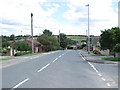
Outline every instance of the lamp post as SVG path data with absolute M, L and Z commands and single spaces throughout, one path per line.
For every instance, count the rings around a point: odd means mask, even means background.
M 34 53 L 34 47 L 33 34 L 33 14 L 31 12 L 31 30 L 32 42 L 32 53 Z
M 90 41 L 89 28 L 89 4 L 88 4 L 84 6 L 88 7 L 88 55 L 90 52 Z

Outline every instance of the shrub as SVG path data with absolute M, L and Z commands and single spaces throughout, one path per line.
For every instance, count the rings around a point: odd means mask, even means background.
M 30 54 L 32 52 L 18 52 L 13 56 L 19 56 L 27 54 Z

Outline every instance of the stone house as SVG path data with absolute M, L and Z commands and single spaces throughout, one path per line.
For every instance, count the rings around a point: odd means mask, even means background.
M 42 51 L 42 44 L 36 40 L 34 39 L 33 38 L 34 46 L 34 52 L 37 53 Z M 28 45 L 32 46 L 32 39 L 30 37 L 29 39 L 24 39 L 30 44 Z
M 93 47 L 93 52 L 95 50 L 99 51 L 102 55 L 110 55 L 110 50 L 109 49 L 105 50 L 101 50 L 100 48 L 100 44 L 99 39 L 101 38 L 98 37 L 96 38 L 92 38 L 91 43 Z

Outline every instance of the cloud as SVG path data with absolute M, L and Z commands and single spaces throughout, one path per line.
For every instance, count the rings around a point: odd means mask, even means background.
M 91 34 L 97 34 L 97 32 L 95 33 L 92 32 L 92 30 L 97 31 L 101 32 L 99 31 L 102 29 L 104 29 L 113 27 L 117 26 L 117 20 L 118 20 L 117 16 L 117 12 L 114 12 L 113 9 L 114 8 L 116 7 L 112 7 L 113 1 L 114 0 L 91 0 L 93 1 L 89 0 L 70 0 L 70 1 L 67 5 L 69 8 L 69 10 L 64 13 L 63 16 L 63 17 L 69 21 L 74 24 L 77 24 L 81 26 L 81 28 L 86 26 L 87 29 L 87 22 L 88 16 L 87 16 L 88 14 L 87 7 L 84 6 L 87 4 L 89 4 L 90 18 Z M 118 1 L 114 2 L 114 3 L 118 3 L 116 2 Z
M 117 24 L 118 17 L 117 16 L 117 7 L 115 7 L 117 0 L 73 0 L 28 0 L 3 0 L 1 4 L 0 2 L 0 14 L 1 14 L 0 18 L 2 18 L 2 23 L 1 21 L 0 25 L 2 28 L 3 32 L 5 32 L 7 31 L 10 36 L 11 33 L 19 34 L 30 34 L 31 32 L 30 28 L 31 20 L 31 11 L 33 14 L 34 35 L 39 35 L 39 33 L 42 33 L 42 30 L 47 29 L 51 30 L 54 33 L 52 34 L 56 34 L 60 33 L 57 31 L 60 29 L 62 33 L 69 34 L 86 34 L 87 26 L 87 7 L 84 6 L 89 3 L 90 5 L 90 26 L 91 34 L 98 35 L 100 35 L 100 30 L 103 29 L 110 28 L 116 26 Z M 58 14 L 55 14 L 59 12 L 59 16 Z M 3 33 L 1 34 L 5 34 L 7 33 Z M 114 6 L 113 4 L 114 2 Z

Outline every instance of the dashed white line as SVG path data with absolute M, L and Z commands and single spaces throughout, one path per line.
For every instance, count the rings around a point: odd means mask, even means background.
M 101 77 L 103 76 L 99 73 L 98 75 Z
M 54 60 L 52 61 L 54 62 L 59 59 L 57 58 Z
M 30 79 L 28 78 L 24 80 L 15 86 L 11 89 L 9 90 L 15 90 L 13 89 L 17 88 L 24 83 Z
M 108 84 L 106 85 L 110 87 L 111 85 L 109 83 L 105 83 Z
M 50 63 L 46 65 L 36 72 L 40 72 L 44 69 L 50 65 Z
M 61 56 L 62 55 L 58 56 L 61 57 Z
M 102 77 L 101 79 L 104 81 L 106 81 L 105 78 Z

